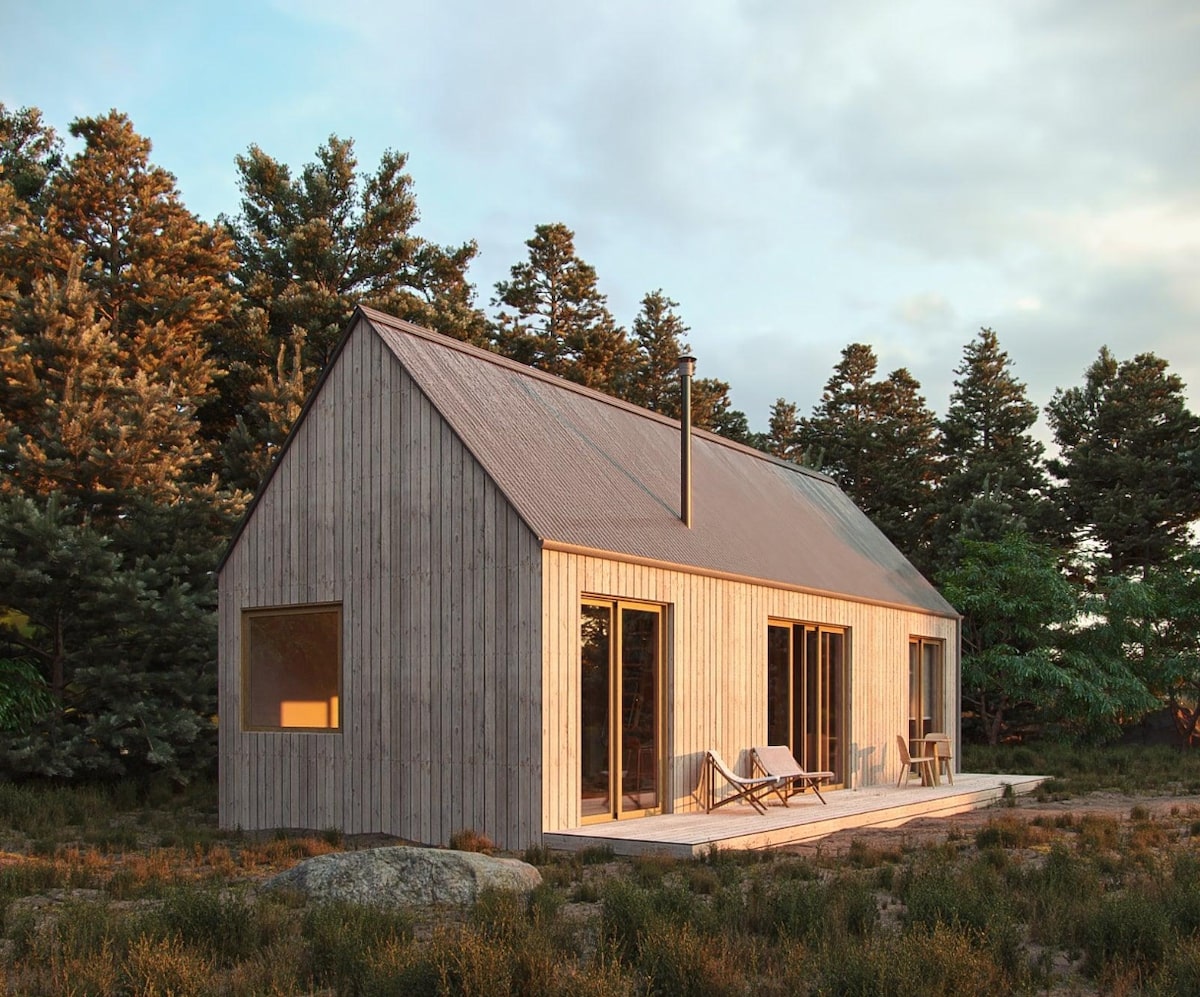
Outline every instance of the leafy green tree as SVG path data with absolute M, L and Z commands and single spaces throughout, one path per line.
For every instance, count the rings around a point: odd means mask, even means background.
M 1084 385 L 1056 392 L 1046 411 L 1061 455 L 1048 463 L 1051 472 L 1061 483 L 1057 495 L 1068 527 L 1072 530 L 1083 559 L 1093 550 L 1103 554 L 1102 574 L 1145 574 L 1172 561 L 1188 547 L 1189 530 L 1200 515 L 1200 421 L 1186 407 L 1182 380 L 1168 372 L 1167 362 L 1147 352 L 1119 364 L 1106 347 L 1086 372 Z
M 991 745 L 1016 728 L 1035 725 L 1047 730 L 1056 727 L 1069 736 L 1107 739 L 1118 734 L 1120 721 L 1141 715 L 1154 701 L 1130 668 L 1121 649 L 1113 646 L 1102 618 L 1087 615 L 1092 607 L 1059 569 L 1054 551 L 1033 542 L 1025 533 L 1013 533 L 999 540 L 963 540 L 959 557 L 943 582 L 943 592 L 963 615 L 962 695 L 965 713 Z M 1094 626 L 1079 626 L 1086 619 L 1096 620 Z
M 965 346 L 946 417 L 939 422 L 942 477 L 936 496 L 935 552 L 938 563 L 945 565 L 955 549 L 954 538 L 965 528 L 965 511 L 982 498 L 1007 508 L 1008 514 L 995 523 L 998 531 L 990 536 L 981 535 L 982 522 L 978 517 L 973 525 L 974 538 L 998 540 L 1014 528 L 1026 527 L 1036 535 L 1048 539 L 1049 487 L 1043 463 L 1043 446 L 1030 435 L 1038 415 L 1037 407 L 1027 399 L 1025 385 L 1013 375 L 1008 354 L 1000 349 L 998 337 L 991 329 L 982 328 L 976 338 Z
M 509 279 L 497 282 L 494 304 L 499 310 L 494 332 L 496 346 L 502 354 L 521 362 L 618 397 L 625 397 L 637 362 L 635 348 L 609 312 L 605 296 L 599 291 L 596 271 L 576 254 L 573 232 L 561 223 L 537 225 L 534 236 L 526 242 L 528 259 L 511 267 Z
M 1109 642 L 1125 656 L 1133 670 L 1171 715 L 1182 745 L 1187 746 L 1200 742 L 1200 549 L 1193 547 L 1178 559 L 1153 571 L 1144 577 L 1111 577 L 1102 586 Z

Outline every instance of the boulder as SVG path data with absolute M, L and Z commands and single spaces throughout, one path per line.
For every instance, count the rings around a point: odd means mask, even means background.
M 418 907 L 441 905 L 471 906 L 485 889 L 530 893 L 542 880 L 537 868 L 516 859 L 491 857 L 479 853 L 406 846 L 393 846 L 357 851 L 327 854 L 308 859 L 268 880 L 262 888 L 295 890 L 314 900 L 322 902 L 338 901 L 375 906 Z

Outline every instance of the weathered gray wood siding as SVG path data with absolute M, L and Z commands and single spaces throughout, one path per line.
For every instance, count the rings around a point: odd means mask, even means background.
M 537 839 L 542 827 L 540 553 L 535 537 L 381 341 L 359 325 L 343 349 L 224 566 L 220 580 L 220 815 L 222 826 L 339 828 L 348 833 L 385 832 L 424 842 L 445 843 L 456 830 L 473 827 L 505 847 L 520 848 Z M 241 613 L 244 608 L 326 602 L 342 603 L 342 731 L 329 733 L 245 731 L 241 725 Z
M 957 621 L 938 616 L 770 588 L 759 585 L 557 551 L 544 552 L 543 596 L 544 686 L 544 831 L 579 826 L 579 683 L 580 599 L 585 594 L 662 603 L 668 607 L 667 718 L 667 811 L 697 810 L 697 790 L 704 751 L 715 747 L 741 774 L 749 774 L 748 749 L 766 735 L 766 646 L 768 619 L 780 619 L 847 627 L 849 634 L 849 769 L 853 786 L 896 780 L 900 770 L 894 737 L 907 731 L 908 639 L 913 634 L 946 641 L 945 730 L 955 731 L 958 682 Z

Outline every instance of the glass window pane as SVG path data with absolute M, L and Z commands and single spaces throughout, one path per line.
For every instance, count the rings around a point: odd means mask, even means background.
M 782 745 L 791 743 L 790 718 L 791 676 L 791 626 L 768 626 L 767 673 L 767 744 Z
M 254 611 L 246 615 L 247 702 L 245 716 L 249 727 L 276 729 L 314 729 L 335 730 L 340 728 L 340 611 L 335 607 L 307 610 Z

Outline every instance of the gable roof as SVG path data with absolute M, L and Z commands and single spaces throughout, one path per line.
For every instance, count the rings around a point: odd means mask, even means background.
M 378 335 L 545 547 L 571 550 L 957 617 L 958 613 L 828 477 L 702 430 L 692 430 L 692 527 L 680 521 L 680 427 L 679 422 L 360 305 L 343 339 L 366 332 Z M 224 555 L 227 559 L 263 493 L 273 485 L 278 457 Z M 285 451 L 323 386 L 322 376 L 283 446 Z M 332 369 L 342 345 L 326 367 Z
M 365 307 L 357 313 L 382 339 L 545 546 L 606 554 L 954 616 L 954 609 L 828 477 L 701 430 L 692 431 L 693 511 L 691 529 L 680 521 L 680 423 Z

